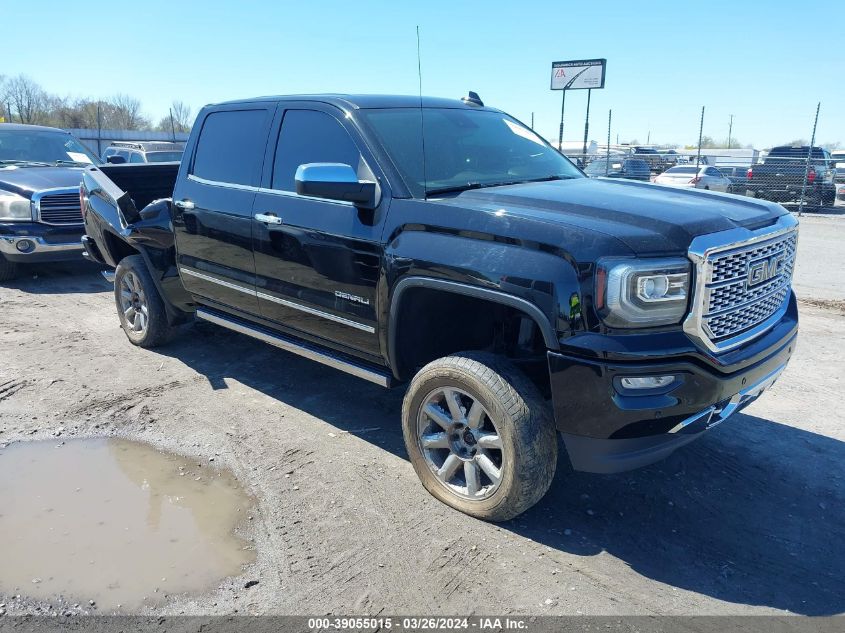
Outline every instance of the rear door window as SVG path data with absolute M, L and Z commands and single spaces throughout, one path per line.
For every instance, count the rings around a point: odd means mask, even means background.
M 136 152 L 133 152 L 130 157 L 129 163 L 143 163 L 145 162 L 143 157 L 140 153 Z
M 341 163 L 349 165 L 357 172 L 361 158 L 359 150 L 343 126 L 333 117 L 323 112 L 307 110 L 290 110 L 285 113 L 278 139 L 271 186 L 274 190 L 295 191 L 295 172 L 300 165 L 308 163 Z
M 252 186 L 258 186 L 260 179 L 260 173 L 267 137 L 267 125 L 269 114 L 265 109 L 215 111 L 206 117 L 198 140 L 191 173 L 197 177 L 216 182 Z

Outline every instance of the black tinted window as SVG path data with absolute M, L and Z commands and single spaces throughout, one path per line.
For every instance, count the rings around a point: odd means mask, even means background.
M 292 110 L 285 113 L 278 141 L 275 158 L 272 185 L 275 190 L 295 191 L 294 177 L 297 169 L 301 164 L 312 163 L 341 163 L 351 165 L 357 172 L 361 155 L 354 143 L 340 123 L 329 115 L 318 111 Z
M 264 109 L 214 112 L 205 119 L 198 141 L 192 173 L 197 176 L 209 180 L 237 184 L 258 186 L 260 178 L 260 172 L 266 140 L 266 132 L 265 125 L 268 114 Z

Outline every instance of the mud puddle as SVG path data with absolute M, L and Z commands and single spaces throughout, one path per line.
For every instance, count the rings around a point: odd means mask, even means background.
M 238 574 L 256 557 L 249 543 L 235 535 L 235 528 L 249 516 L 253 503 L 231 473 L 190 458 L 162 452 L 146 444 L 111 438 L 71 440 L 57 447 L 56 441 L 15 443 L 0 452 L 0 594 L 18 594 L 48 601 L 62 595 L 67 602 L 87 607 L 92 599 L 99 610 L 128 610 L 162 603 L 168 595 L 214 588 L 225 577 Z

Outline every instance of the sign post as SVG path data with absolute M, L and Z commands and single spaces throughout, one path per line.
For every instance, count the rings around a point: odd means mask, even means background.
M 605 81 L 606 59 L 592 59 L 588 60 L 557 61 L 552 63 L 551 90 L 562 90 L 561 117 L 559 131 L 559 148 L 562 152 L 564 121 L 565 97 L 567 90 L 588 89 L 587 119 L 585 123 L 585 132 L 584 151 L 586 155 L 586 148 L 588 128 L 590 98 L 592 89 L 604 88 Z

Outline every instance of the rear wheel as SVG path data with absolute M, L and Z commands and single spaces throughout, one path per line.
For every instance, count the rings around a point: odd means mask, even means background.
M 522 513 L 542 498 L 553 481 L 557 457 L 557 435 L 549 408 L 534 384 L 505 359 L 491 354 L 465 352 L 438 359 L 425 366 L 413 379 L 403 403 L 403 432 L 410 459 L 425 488 L 439 500 L 465 513 L 485 520 L 503 521 Z
M 9 281 L 17 277 L 19 271 L 18 266 L 16 263 L 8 261 L 1 253 L 0 256 L 0 281 Z
M 167 343 L 173 331 L 168 322 L 164 304 L 143 259 L 140 255 L 133 255 L 122 259 L 115 272 L 115 301 L 121 325 L 129 340 L 136 345 L 147 349 Z

